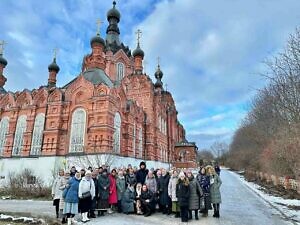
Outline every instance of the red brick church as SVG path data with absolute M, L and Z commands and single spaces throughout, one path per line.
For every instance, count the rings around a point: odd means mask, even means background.
M 91 52 L 83 57 L 82 68 L 78 76 L 62 87 L 57 87 L 56 82 L 60 78 L 59 69 L 55 56 L 52 63 L 48 67 L 49 73 L 48 82 L 36 89 L 11 92 L 4 89 L 6 79 L 3 73 L 7 63 L 2 52 L 0 58 L 0 161 L 4 164 L 4 168 L 8 167 L 8 160 L 15 160 L 15 165 L 25 160 L 35 160 L 36 165 L 43 164 L 42 158 L 55 164 L 58 158 L 65 157 L 80 157 L 84 155 L 112 154 L 120 157 L 119 162 L 134 160 L 146 160 L 151 163 L 159 162 L 163 164 L 172 164 L 180 162 L 189 167 L 195 167 L 196 151 L 196 145 L 186 141 L 184 128 L 178 120 L 176 107 L 171 93 L 163 88 L 163 73 L 159 64 L 155 73 L 156 81 L 153 83 L 149 76 L 143 72 L 143 63 L 144 53 L 138 40 L 136 49 L 132 52 L 120 39 L 120 31 L 118 26 L 121 16 L 114 3 L 113 8 L 108 11 L 107 15 L 108 25 L 105 39 L 100 36 L 99 28 L 96 35 L 90 40 Z

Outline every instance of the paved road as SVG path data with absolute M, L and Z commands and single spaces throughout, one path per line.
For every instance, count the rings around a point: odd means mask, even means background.
M 276 225 L 281 225 L 290 224 L 292 223 L 285 222 L 277 211 L 273 209 L 261 199 L 243 183 L 240 180 L 236 175 L 229 171 L 223 170 L 221 176 L 223 183 L 221 189 L 222 193 L 221 218 L 219 219 L 212 218 L 211 211 L 208 218 L 202 218 L 198 221 L 193 221 L 188 224 L 207 225 Z M 132 215 L 113 214 L 95 219 L 88 223 L 90 225 L 106 224 L 113 225 L 170 225 L 180 224 L 180 220 L 157 213 L 157 214 L 146 218 L 142 216 Z M 54 209 L 50 202 L 32 201 L 0 200 L 0 211 L 13 212 L 29 212 L 36 216 L 39 215 L 43 215 L 54 216 Z

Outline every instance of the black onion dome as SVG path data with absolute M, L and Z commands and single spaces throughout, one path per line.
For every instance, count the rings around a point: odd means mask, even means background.
M 60 69 L 58 65 L 56 63 L 56 58 L 54 58 L 53 61 L 48 67 L 49 72 L 52 71 L 56 71 L 54 72 L 58 73 Z
M 155 78 L 160 79 L 162 79 L 163 75 L 163 73 L 160 69 L 160 68 L 159 64 L 158 67 L 155 73 Z
M 142 56 L 140 57 L 144 58 L 144 51 L 140 48 L 139 43 L 137 47 L 133 52 L 132 54 L 134 57 L 138 56 Z
M 91 46 L 95 43 L 102 44 L 104 47 L 105 43 L 104 39 L 101 38 L 99 34 L 98 34 L 92 38 L 90 42 Z
M 157 88 L 162 88 L 163 86 L 163 84 L 161 80 L 159 78 L 154 85 L 156 89 Z
M 116 3 L 117 2 L 113 1 L 113 8 L 108 11 L 107 14 L 107 20 L 110 20 L 110 18 L 114 18 L 117 19 L 118 23 L 120 21 L 121 15 L 119 11 L 115 8 Z
M 5 67 L 7 64 L 7 60 L 2 56 L 4 55 L 0 54 L 0 64 L 1 64 Z

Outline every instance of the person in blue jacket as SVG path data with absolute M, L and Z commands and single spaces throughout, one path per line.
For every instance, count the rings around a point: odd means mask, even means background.
M 67 219 L 68 225 L 70 225 L 75 222 L 74 218 L 77 213 L 78 215 L 78 208 L 79 196 L 78 198 L 79 185 L 81 178 L 81 174 L 78 172 L 76 172 L 74 177 L 70 179 L 65 190 L 63 192 L 63 196 L 65 201 L 65 205 L 63 213 L 67 215 Z

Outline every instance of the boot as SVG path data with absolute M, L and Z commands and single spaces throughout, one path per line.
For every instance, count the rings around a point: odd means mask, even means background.
M 63 215 L 61 223 L 63 224 L 67 223 L 67 220 Z
M 217 208 L 216 204 L 213 204 L 214 213 L 213 216 L 214 217 L 218 216 L 217 215 Z
M 87 213 L 86 211 L 85 216 L 86 221 L 90 221 L 90 219 L 88 217 L 88 211 Z
M 72 218 L 71 219 L 71 224 L 77 224 L 77 222 L 74 217 Z
M 189 210 L 188 213 L 188 220 L 192 220 L 192 210 Z
M 81 214 L 82 218 L 81 220 L 83 223 L 87 222 L 86 218 L 85 217 L 85 213 L 83 213 Z
M 199 220 L 198 214 L 198 210 L 195 210 L 195 219 L 198 220 Z
M 67 225 L 71 225 L 72 223 L 72 222 L 71 218 L 67 218 Z

